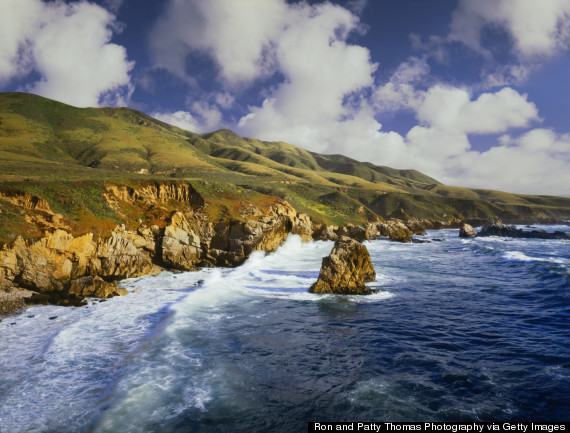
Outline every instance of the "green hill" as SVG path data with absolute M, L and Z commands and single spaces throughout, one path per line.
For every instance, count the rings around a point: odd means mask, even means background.
M 156 179 L 175 179 L 191 181 L 207 197 L 216 198 L 216 188 L 232 189 L 237 197 L 245 192 L 285 198 L 300 211 L 306 212 L 315 220 L 340 224 L 350 221 L 359 223 L 375 215 L 385 218 L 404 214 L 426 218 L 455 217 L 473 219 L 498 215 L 508 220 L 550 218 L 557 219 L 570 218 L 570 198 L 513 194 L 495 191 L 447 186 L 415 170 L 401 170 L 359 161 L 340 155 L 320 155 L 283 142 L 266 142 L 251 138 L 243 138 L 228 129 L 204 134 L 198 134 L 169 125 L 140 112 L 125 108 L 77 108 L 31 94 L 19 93 L 0 93 L 0 190 L 29 192 L 46 199 L 66 216 L 76 215 L 81 207 L 95 218 L 112 218 L 113 214 L 100 199 L 91 196 L 103 190 L 104 182 L 117 181 L 136 183 Z M 0 225 L 9 226 L 16 217 L 14 212 L 8 212 L 6 202 L 0 201 L 3 211 L 0 215 Z

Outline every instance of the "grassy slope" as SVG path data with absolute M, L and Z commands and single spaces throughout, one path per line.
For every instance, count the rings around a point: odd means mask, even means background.
M 451 216 L 481 218 L 497 215 L 507 218 L 545 214 L 558 218 L 570 217 L 570 199 L 545 196 L 529 196 L 493 191 L 446 186 L 433 179 L 414 170 L 400 170 L 357 161 L 341 155 L 319 155 L 284 142 L 268 142 L 240 137 L 231 131 L 223 130 L 201 135 L 166 124 L 140 112 L 124 108 L 92 108 L 80 109 L 33 95 L 21 93 L 1 93 L 0 98 L 0 188 L 9 188 L 32 193 L 47 199 L 54 210 L 61 213 L 79 226 L 95 221 L 106 221 L 110 224 L 117 219 L 101 197 L 105 182 L 143 183 L 149 179 L 171 179 L 200 180 L 206 198 L 223 207 L 215 191 L 222 190 L 234 191 L 224 196 L 224 201 L 239 200 L 251 193 L 284 198 L 316 220 L 339 224 L 349 221 L 360 222 L 371 216 L 371 210 L 382 217 L 401 216 L 403 210 L 410 215 L 428 218 Z M 18 211 L 1 200 L 2 212 L 0 216 L 0 240 L 24 225 L 16 223 Z

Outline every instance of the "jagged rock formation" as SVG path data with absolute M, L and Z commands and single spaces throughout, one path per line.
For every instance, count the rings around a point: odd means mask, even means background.
M 371 262 L 369 253 L 365 246 L 353 239 L 343 236 L 336 241 L 331 254 L 323 259 L 318 281 L 308 290 L 312 293 L 359 294 L 371 294 L 372 290 L 365 286 L 365 282 L 375 281 L 376 275 Z
M 193 269 L 194 265 L 201 260 L 203 254 L 201 246 L 201 239 L 181 212 L 176 212 L 171 218 L 170 224 L 165 227 L 162 237 L 162 241 L 161 245 L 162 249 L 161 259 L 163 264 L 167 267 L 182 270 L 188 270 Z
M 459 235 L 459 237 L 466 238 L 472 237 L 476 235 L 476 233 L 472 226 L 466 223 L 463 223 L 460 228 Z
M 184 183 L 178 183 L 153 182 L 136 188 L 132 187 L 112 185 L 107 185 L 105 193 L 105 197 L 108 203 L 115 209 L 121 211 L 120 201 L 132 203 L 140 202 L 149 205 L 157 205 L 172 200 L 181 203 L 187 204 L 194 208 L 198 208 L 204 205 L 204 199 L 190 184 Z
M 498 217 L 488 222 L 490 224 L 485 225 L 477 235 L 478 237 L 495 236 L 505 237 L 522 238 L 554 239 L 561 239 L 570 240 L 570 236 L 561 231 L 555 231 L 554 233 L 550 233 L 543 230 L 537 230 L 527 231 L 503 224 Z

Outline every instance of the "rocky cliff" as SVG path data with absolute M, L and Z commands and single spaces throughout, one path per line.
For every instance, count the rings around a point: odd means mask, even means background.
M 108 233 L 98 237 L 92 232 L 77 236 L 62 228 L 51 227 L 37 240 L 27 240 L 19 235 L 11 245 L 5 245 L 0 252 L 0 293 L 17 293 L 28 296 L 32 293 L 39 294 L 31 298 L 32 302 L 49 302 L 61 305 L 75 304 L 86 296 L 107 297 L 125 293 L 116 287 L 117 280 L 156 273 L 162 270 L 191 270 L 206 266 L 238 266 L 255 250 L 271 252 L 281 245 L 289 233 L 297 234 L 307 241 L 312 237 L 311 221 L 306 215 L 297 213 L 286 201 L 279 200 L 265 209 L 255 209 L 253 218 L 242 220 L 229 218 L 213 221 L 205 211 L 205 202 L 198 192 L 186 183 L 167 184 L 153 183 L 139 188 L 109 185 L 105 192 L 105 197 L 110 206 L 123 216 L 127 224 L 119 224 Z M 126 213 L 132 213 L 134 209 L 142 210 L 145 220 L 139 218 L 135 224 Z M 42 202 L 28 198 L 19 200 L 23 206 Z M 52 213 L 47 202 L 42 205 L 42 212 Z
M 32 194 L 0 189 L 0 202 L 7 203 L 22 214 L 28 226 L 27 237 L 18 236 L 0 249 L 0 314 L 24 306 L 23 298 L 31 297 L 28 302 L 53 303 L 60 305 L 79 305 L 86 296 L 105 298 L 126 293 L 115 284 L 122 279 L 152 274 L 166 269 L 186 271 L 208 266 L 231 267 L 241 265 L 253 251 L 271 252 L 279 247 L 290 233 L 299 235 L 305 240 L 326 240 L 353 239 L 359 242 L 381 236 L 400 242 L 411 242 L 413 234 L 422 234 L 425 229 L 459 227 L 461 220 L 454 218 L 443 221 L 418 220 L 403 213 L 403 219 L 375 220 L 362 227 L 350 224 L 341 227 L 315 223 L 305 214 L 297 212 L 287 201 L 274 197 L 264 196 L 256 202 L 235 195 L 228 199 L 219 190 L 220 200 L 206 199 L 186 181 L 149 181 L 136 184 L 106 184 L 102 194 L 106 204 L 118 218 L 114 223 L 107 221 L 103 226 L 98 219 L 88 230 L 89 219 L 81 224 L 55 212 L 48 201 Z

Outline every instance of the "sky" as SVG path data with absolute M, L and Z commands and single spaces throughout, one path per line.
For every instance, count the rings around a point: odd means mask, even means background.
M 376 0 L 326 1 L 248 0 L 0 0 L 0 91 L 26 91 L 80 107 L 127 106 L 199 134 L 227 127 L 242 136 L 272 141 L 285 141 L 314 152 L 345 155 L 360 160 L 401 169 L 416 169 L 448 185 L 495 189 L 516 193 L 570 195 L 570 0 Z

